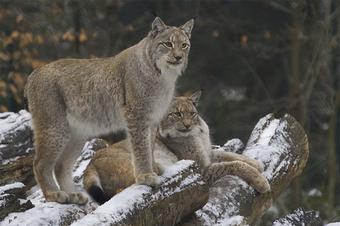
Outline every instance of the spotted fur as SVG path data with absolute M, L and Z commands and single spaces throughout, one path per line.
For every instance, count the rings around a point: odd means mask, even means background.
M 25 91 L 32 116 L 35 140 L 35 157 L 33 166 L 35 177 L 42 190 L 47 201 L 56 201 L 60 203 L 75 203 L 82 204 L 87 201 L 86 196 L 76 191 L 72 178 L 72 171 L 74 162 L 77 158 L 86 140 L 91 137 L 125 129 L 128 134 L 128 145 L 132 153 L 135 179 L 136 183 L 154 186 L 159 185 L 159 179 L 153 168 L 151 141 L 153 132 L 165 113 L 173 97 L 176 79 L 186 69 L 190 47 L 190 35 L 194 23 L 192 19 L 180 27 L 166 26 L 160 18 L 156 18 L 152 24 L 152 28 L 148 35 L 138 43 L 113 57 L 93 59 L 63 59 L 53 62 L 35 70 L 29 77 Z M 54 180 L 53 173 L 55 173 L 57 181 Z

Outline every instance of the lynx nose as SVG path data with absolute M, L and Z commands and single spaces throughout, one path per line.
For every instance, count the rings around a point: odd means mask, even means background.
M 176 61 L 180 61 L 182 58 L 182 56 L 175 56 Z
M 185 128 L 188 129 L 192 126 L 189 124 L 184 123 Z

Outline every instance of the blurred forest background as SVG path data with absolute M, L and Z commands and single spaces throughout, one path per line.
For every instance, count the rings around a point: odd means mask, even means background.
M 265 217 L 262 224 L 290 212 L 297 207 L 318 210 L 325 221 L 340 221 L 339 163 L 340 149 L 340 0 L 250 0 L 246 1 L 228 0 L 165 0 L 159 1 L 153 0 L 59 0 L 55 1 L 41 0 L 0 0 L 0 112 L 11 111 L 16 112 L 24 108 L 23 91 L 27 77 L 34 69 L 59 58 L 86 58 L 111 56 L 136 43 L 145 36 L 155 15 L 160 16 L 168 25 L 180 25 L 192 18 L 196 18 L 192 38 L 192 46 L 188 69 L 178 82 L 178 94 L 203 89 L 201 112 L 211 128 L 214 143 L 223 145 L 227 140 L 235 137 L 240 138 L 245 142 L 258 119 L 268 113 L 273 112 L 277 114 L 290 113 L 303 125 L 310 139 L 310 159 L 304 172 L 274 204 Z

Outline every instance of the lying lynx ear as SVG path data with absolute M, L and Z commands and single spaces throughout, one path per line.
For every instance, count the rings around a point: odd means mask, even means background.
M 190 20 L 180 27 L 180 29 L 184 30 L 185 34 L 186 33 L 189 38 L 191 37 L 191 32 L 193 28 L 194 24 L 194 19 L 192 19 Z
M 158 17 L 156 17 L 153 22 L 152 25 L 152 33 L 155 35 L 162 31 L 163 30 L 167 27 L 163 21 Z
M 199 106 L 198 105 L 202 92 L 200 89 L 199 91 L 197 91 L 190 96 L 189 99 L 193 101 L 191 102 L 193 102 L 195 106 Z

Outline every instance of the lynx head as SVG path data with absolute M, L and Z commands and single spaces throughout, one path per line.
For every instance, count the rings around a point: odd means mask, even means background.
M 192 19 L 187 22 L 183 25 L 179 27 L 169 26 L 165 25 L 163 21 L 158 17 L 156 17 L 152 24 L 152 30 L 149 32 L 148 37 L 149 52 L 151 60 L 155 65 L 160 72 L 164 73 L 170 71 L 176 74 L 176 75 L 180 75 L 185 69 L 187 65 L 189 51 L 190 49 L 190 42 L 191 32 L 194 24 L 194 20 Z
M 175 97 L 171 104 L 169 108 L 168 113 L 163 119 L 160 124 L 159 129 L 159 135 L 165 138 L 185 137 L 198 135 L 201 131 L 201 119 L 196 108 L 202 91 L 198 91 L 193 94 L 189 97 Z

